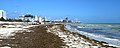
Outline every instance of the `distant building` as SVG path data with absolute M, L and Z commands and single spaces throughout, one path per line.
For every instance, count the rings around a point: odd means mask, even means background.
M 24 16 L 24 20 L 29 22 L 33 22 L 34 18 L 34 16 L 30 14 L 28 14 Z
M 43 20 L 43 18 L 39 16 L 35 16 L 35 21 L 42 22 Z
M 32 22 L 35 23 L 33 22 L 41 23 L 42 25 L 43 21 L 43 18 L 39 16 L 34 16 L 30 14 L 25 15 L 19 16 L 19 20 L 20 19 L 26 22 Z
M 6 18 L 6 12 L 4 10 L 0 10 L 0 19 L 2 16 L 5 20 Z
M 24 15 L 20 16 L 16 19 L 18 19 L 24 20 Z

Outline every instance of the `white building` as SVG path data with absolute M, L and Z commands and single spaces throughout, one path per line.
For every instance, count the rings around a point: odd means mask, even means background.
M 35 16 L 27 15 L 21 15 L 23 16 L 19 16 L 19 20 L 20 19 L 24 21 L 30 20 L 28 21 L 32 22 L 38 22 L 42 24 L 43 24 L 43 18 L 39 16 Z
M 35 21 L 42 22 L 43 21 L 42 17 L 38 16 L 35 16 Z
M 4 10 L 0 10 L 0 19 L 2 16 L 5 20 L 6 18 L 6 12 Z

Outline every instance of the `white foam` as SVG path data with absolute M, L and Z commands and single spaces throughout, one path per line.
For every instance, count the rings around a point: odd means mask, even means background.
M 77 28 L 74 28 L 75 29 L 73 30 L 70 29 L 74 29 L 71 27 L 69 26 L 71 25 L 66 25 L 66 28 L 71 31 L 73 32 L 77 32 L 90 38 L 100 41 L 104 41 L 108 43 L 112 46 L 120 47 L 120 41 L 117 39 L 108 38 L 102 35 L 98 35 L 86 32 L 77 30 Z M 113 46 L 113 44 L 114 44 L 114 45 Z

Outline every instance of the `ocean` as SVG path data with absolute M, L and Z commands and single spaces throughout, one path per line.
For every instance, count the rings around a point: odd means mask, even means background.
M 103 41 L 108 43 L 111 44 L 115 45 L 120 46 L 120 24 L 116 23 L 118 24 L 112 23 L 114 24 L 110 23 L 85 23 L 87 24 L 83 23 L 79 23 L 81 24 L 67 24 L 67 26 L 70 30 L 74 32 L 77 32 L 88 37 L 99 41 Z M 70 29 L 70 28 L 71 28 L 72 29 Z

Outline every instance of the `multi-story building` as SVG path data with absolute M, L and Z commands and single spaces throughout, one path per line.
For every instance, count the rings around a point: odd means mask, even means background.
M 43 21 L 42 17 L 38 16 L 35 16 L 35 21 L 42 22 Z
M 6 12 L 4 10 L 0 10 L 0 19 L 2 16 L 5 20 L 6 18 Z
M 34 16 L 30 14 L 25 15 L 19 16 L 19 20 L 20 19 L 24 21 L 37 22 L 43 24 L 43 18 L 39 16 Z

